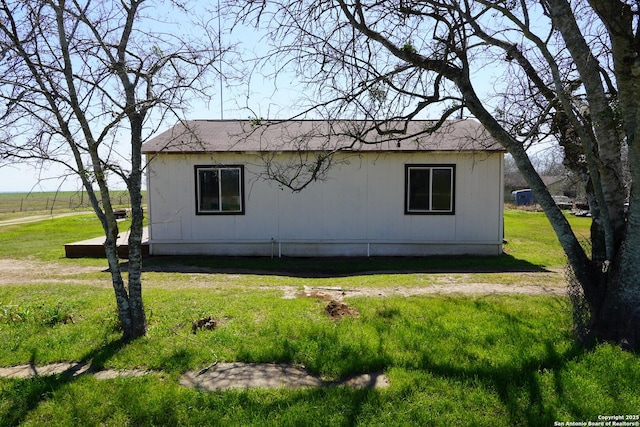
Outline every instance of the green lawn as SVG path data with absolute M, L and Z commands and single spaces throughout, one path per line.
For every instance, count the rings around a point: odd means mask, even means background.
M 506 210 L 504 215 L 505 221 L 505 238 L 508 242 L 504 249 L 506 253 L 517 259 L 526 260 L 532 264 L 552 268 L 564 267 L 566 259 L 564 254 L 547 218 L 541 212 L 532 212 L 521 210 Z M 583 242 L 585 247 L 589 247 L 588 243 L 591 218 L 585 217 L 576 217 L 570 214 L 566 214 L 576 236 Z
M 361 315 L 336 321 L 324 315 L 325 300 L 314 298 L 283 299 L 281 287 L 338 286 L 345 288 L 388 286 L 429 286 L 441 280 L 521 280 L 522 271 L 530 271 L 531 280 L 547 280 L 545 269 L 562 268 L 564 258 L 542 214 L 509 210 L 505 214 L 506 256 L 492 258 L 384 259 L 311 265 L 303 260 L 239 259 L 189 260 L 194 267 L 210 267 L 213 272 L 203 273 L 197 268 L 181 273 L 154 271 L 170 260 L 153 260 L 143 277 L 149 325 L 148 336 L 125 346 L 121 345 L 108 273 L 103 272 L 104 260 L 64 260 L 60 242 L 78 240 L 100 229 L 95 220 L 82 216 L 0 228 L 0 259 L 31 260 L 34 266 L 59 267 L 60 271 L 34 272 L 34 282 L 0 285 L 0 367 L 26 363 L 40 365 L 57 361 L 87 361 L 98 367 L 123 369 L 144 368 L 158 372 L 147 377 L 98 380 L 90 375 L 72 379 L 62 375 L 29 379 L 0 379 L 0 426 L 21 425 L 256 425 L 394 425 L 479 426 L 554 425 L 554 421 L 597 422 L 599 415 L 636 415 L 639 411 L 640 359 L 607 344 L 586 351 L 573 342 L 568 301 L 564 297 L 508 295 L 354 297 L 346 300 Z M 388 389 L 358 390 L 343 387 L 295 390 L 245 390 L 205 392 L 179 386 L 178 378 L 183 371 L 201 369 L 216 360 L 228 361 L 293 363 L 329 380 L 367 372 L 384 371 L 392 382 Z M 223 320 L 216 330 L 191 334 L 191 320 L 210 315 Z M 586 234 L 588 218 L 571 218 L 572 225 Z M 59 233 L 30 246 L 29 242 L 55 229 Z M 320 269 L 329 273 L 317 278 Z
M 0 258 L 8 258 L 21 259 L 28 258 L 43 261 L 54 261 L 64 257 L 64 244 L 100 236 L 104 233 L 100 223 L 96 216 L 92 214 L 85 214 L 60 218 L 50 218 L 40 221 L 25 224 L 5 226 L 0 226 Z M 127 225 L 123 224 L 122 230 L 126 230 Z

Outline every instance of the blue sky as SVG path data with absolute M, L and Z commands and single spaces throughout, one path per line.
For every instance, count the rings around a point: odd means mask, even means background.
M 192 119 L 245 119 L 251 117 L 287 117 L 293 114 L 292 101 L 305 93 L 293 74 L 280 73 L 277 81 L 262 77 L 259 73 L 252 76 L 249 82 L 229 86 L 223 85 L 222 90 L 217 86 L 208 104 L 202 103 L 195 104 L 185 118 Z M 71 191 L 80 190 L 81 184 L 76 177 L 70 176 L 64 179 L 57 179 L 67 173 L 59 166 L 49 164 L 37 169 L 31 165 L 0 165 L 0 192 L 54 191 L 59 190 Z M 237 41 L 241 43 L 238 48 L 245 51 L 245 57 L 255 57 L 265 53 L 266 43 L 261 39 L 262 34 L 250 28 L 237 27 L 232 34 L 223 33 L 223 41 L 233 42 Z M 170 14 L 165 10 L 157 10 L 152 11 L 159 14 L 162 20 Z M 174 27 L 176 31 L 188 31 L 189 25 L 178 25 Z M 176 123 L 166 121 L 158 131 L 162 131 Z M 124 184 L 112 182 L 114 189 L 124 188 Z M 122 138 L 121 147 L 126 147 L 125 138 Z M 163 31 L 172 31 L 167 27 L 163 27 Z M 124 155 L 126 155 L 126 148 L 122 148 Z M 488 72 L 486 79 L 491 77 Z
M 279 89 L 275 90 L 273 81 L 256 77 L 252 80 L 250 88 L 244 87 L 229 88 L 223 85 L 222 96 L 222 104 L 219 90 L 213 96 L 211 102 L 195 104 L 186 119 L 246 119 L 253 116 L 262 117 L 282 117 L 293 112 L 286 107 L 292 98 L 298 95 L 294 82 L 288 81 L 278 83 Z M 32 165 L 18 164 L 0 164 L 0 192 L 60 191 L 73 191 L 81 189 L 81 184 L 78 178 L 74 176 L 69 176 L 63 179 L 58 179 L 67 173 L 59 165 L 49 164 L 38 167 Z M 160 132 L 174 125 L 174 121 L 161 124 Z M 115 183 L 114 189 L 124 189 L 123 184 Z
M 209 103 L 201 102 L 195 103 L 185 118 L 190 119 L 245 119 L 253 115 L 264 117 L 273 117 L 279 114 L 287 114 L 291 111 L 283 111 L 281 105 L 290 105 L 287 100 L 296 95 L 295 83 L 285 77 L 278 82 L 276 91 L 276 82 L 255 75 L 250 82 L 240 85 L 217 85 Z M 0 164 L 0 192 L 57 191 L 55 190 L 70 191 L 80 190 L 81 186 L 79 179 L 74 176 L 61 177 L 69 174 L 61 165 L 47 164 L 39 166 L 23 164 Z M 256 55 L 262 48 L 261 35 L 251 28 L 238 28 L 231 34 L 227 33 L 223 36 L 231 40 L 223 40 L 229 43 L 239 40 L 243 43 L 238 47 L 247 51 L 247 55 Z M 169 31 L 184 32 L 190 26 L 178 24 L 172 27 L 162 26 L 161 31 Z M 158 14 L 160 20 L 166 20 L 170 12 L 161 9 L 152 11 Z M 160 132 L 174 125 L 175 121 L 161 123 Z M 127 153 L 125 136 L 120 144 L 123 152 Z M 110 184 L 117 188 L 124 188 L 123 184 L 114 181 Z M 218 24 L 213 22 L 214 27 Z

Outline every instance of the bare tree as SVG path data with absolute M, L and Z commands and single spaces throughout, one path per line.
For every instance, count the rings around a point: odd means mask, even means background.
M 105 247 L 124 340 L 134 339 L 146 334 L 146 318 L 143 304 L 141 276 L 142 266 L 141 244 L 143 227 L 141 188 L 143 168 L 140 145 L 168 116 L 175 120 L 189 103 L 189 96 L 208 93 L 206 76 L 214 68 L 218 43 L 206 37 L 214 32 L 202 31 L 199 40 L 188 40 L 165 32 L 171 24 L 150 16 L 161 3 L 142 0 L 101 1 L 81 0 L 45 0 L 23 1 L 1 0 L 0 6 L 0 98 L 3 102 L 0 118 L 3 130 L 0 147 L 0 159 L 16 162 L 57 162 L 79 177 L 105 232 Z M 119 231 L 109 193 L 109 177 L 117 178 L 125 183 L 130 195 L 131 221 L 127 283 L 123 277 L 116 246 Z M 188 16 L 188 9 L 174 4 L 174 11 Z
M 632 185 L 626 189 L 623 178 L 622 153 L 628 151 L 630 182 L 640 182 L 640 142 L 637 136 L 640 65 L 639 3 L 631 0 L 404 0 L 393 2 L 358 0 L 304 1 L 266 0 L 229 4 L 241 21 L 267 26 L 272 46 L 262 59 L 263 63 L 292 64 L 294 72 L 308 85 L 309 108 L 299 114 L 336 118 L 359 118 L 371 124 L 371 129 L 382 129 L 384 123 L 396 123 L 435 113 L 443 120 L 468 110 L 509 152 L 550 221 L 563 248 L 589 315 L 582 332 L 593 338 L 617 342 L 638 350 L 640 343 L 640 192 Z M 552 138 L 563 148 L 565 166 L 583 178 L 593 217 L 590 254 L 586 252 L 536 171 L 526 150 L 533 144 Z M 624 214 L 624 202 L 630 194 L 628 221 Z M 394 136 L 405 138 L 400 125 Z
M 564 156 L 562 150 L 553 149 L 551 150 L 546 150 L 536 153 L 532 156 L 534 165 L 536 169 L 541 176 L 566 176 L 569 174 L 569 170 L 564 166 L 563 161 Z
M 513 191 L 522 189 L 526 187 L 526 183 L 522 175 L 518 169 L 513 159 L 510 155 L 506 155 L 504 159 L 504 164 L 503 175 L 505 192 L 505 198 L 511 199 L 512 196 L 511 193 Z

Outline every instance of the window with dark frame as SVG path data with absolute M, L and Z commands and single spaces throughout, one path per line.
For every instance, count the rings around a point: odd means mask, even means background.
M 426 165 L 405 165 L 405 214 L 455 214 L 455 165 Z
M 224 166 L 195 166 L 196 194 L 196 214 L 201 215 L 230 214 L 244 214 L 244 167 L 241 165 L 226 165 Z

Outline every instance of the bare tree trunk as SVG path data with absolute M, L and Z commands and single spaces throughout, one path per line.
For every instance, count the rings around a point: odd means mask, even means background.
M 637 171 L 640 160 L 635 132 L 638 122 L 638 79 L 632 75 L 632 66 L 626 59 L 635 57 L 632 13 L 629 6 L 617 0 L 592 0 L 591 3 L 607 28 L 610 35 L 619 91 L 617 97 L 623 119 L 624 137 L 618 129 L 619 122 L 611 107 L 613 94 L 606 95 L 599 64 L 581 33 L 569 4 L 566 0 L 547 0 L 552 21 L 562 35 L 582 79 L 589 105 L 590 116 L 597 145 L 593 147 L 585 145 L 585 155 L 596 157 L 589 171 L 594 187 L 594 194 L 597 205 L 592 210 L 594 223 L 591 230 L 592 260 L 595 267 L 596 288 L 592 289 L 580 280 L 591 309 L 592 332 L 595 338 L 621 343 L 632 349 L 639 349 L 640 291 L 640 237 L 637 203 L 630 209 L 629 220 L 625 222 L 623 204 L 627 195 L 622 179 L 621 145 L 625 135 L 629 150 L 632 180 L 640 178 Z
M 130 340 L 145 335 L 146 321 L 142 299 L 141 273 L 142 261 L 141 245 L 143 220 L 141 190 L 142 161 L 141 146 L 144 134 L 154 127 L 143 130 L 146 114 L 155 109 L 161 121 L 184 110 L 186 95 L 207 97 L 210 86 L 205 74 L 215 69 L 219 54 L 209 41 L 199 38 L 183 39 L 176 35 L 148 31 L 145 21 L 157 26 L 159 18 L 145 0 L 104 2 L 52 0 L 4 0 L 0 9 L 0 72 L 2 108 L 0 119 L 3 139 L 10 135 L 8 144 L 3 141 L 1 157 L 21 161 L 27 159 L 57 163 L 77 173 L 105 232 L 105 249 L 124 340 Z M 131 195 L 132 223 L 129 241 L 130 258 L 128 280 L 125 285 L 117 251 L 118 225 L 114 217 L 109 193 L 108 174 L 125 182 Z M 119 153 L 118 134 L 130 132 L 131 158 Z M 183 17 L 195 16 L 180 5 L 170 2 Z M 205 22 L 202 34 L 215 35 Z M 127 173 L 129 160 L 133 168 Z
M 98 182 L 101 188 L 102 209 L 98 213 L 103 225 L 106 238 L 104 245 L 116 301 L 119 320 L 123 333 L 123 341 L 130 341 L 146 334 L 146 319 L 142 299 L 142 288 L 140 271 L 142 266 L 141 262 L 142 208 L 139 183 L 136 191 L 135 182 L 130 189 L 130 193 L 133 189 L 133 194 L 137 194 L 137 198 L 132 198 L 132 223 L 129 241 L 130 260 L 129 265 L 128 286 L 125 286 L 118 251 L 117 243 L 119 232 L 119 227 L 114 215 L 109 192 L 103 179 L 98 178 Z M 137 208 L 133 208 L 137 202 Z M 98 170 L 102 169 L 97 165 Z
M 127 341 L 133 338 L 133 322 L 130 315 L 129 297 L 125 287 L 119 263 L 119 259 L 117 253 L 117 228 L 114 234 L 113 230 L 109 232 L 104 244 L 108 264 L 115 296 L 119 322 L 123 332 L 123 340 Z
M 129 272 L 128 277 L 129 299 L 132 323 L 131 338 L 137 338 L 145 335 L 147 326 L 142 294 L 142 250 L 141 246 L 143 230 L 143 211 L 141 191 L 142 169 L 141 145 L 142 119 L 137 116 L 132 119 L 132 170 L 128 182 L 131 204 L 131 214 L 132 220 L 128 242 L 129 254 Z
M 594 327 L 597 337 L 611 341 L 620 342 L 629 349 L 640 351 L 640 253 L 638 249 L 640 244 L 640 192 L 633 186 L 630 193 L 630 203 L 624 237 L 613 266 L 612 270 L 606 278 L 606 292 L 600 309 L 594 317 Z M 640 148 L 637 141 L 629 146 L 630 164 L 635 165 L 630 169 L 634 182 L 640 182 Z
M 117 240 L 119 229 L 113 213 L 105 215 L 107 219 L 105 231 L 106 239 L 104 245 L 116 301 L 119 321 L 123 332 L 123 341 L 129 341 L 146 335 L 146 318 L 142 298 L 141 270 L 142 266 L 141 240 L 142 232 L 142 208 L 140 191 L 137 191 L 137 208 L 133 208 L 135 202 L 132 197 L 132 224 L 129 237 L 129 255 L 128 286 L 125 286 L 118 254 Z

